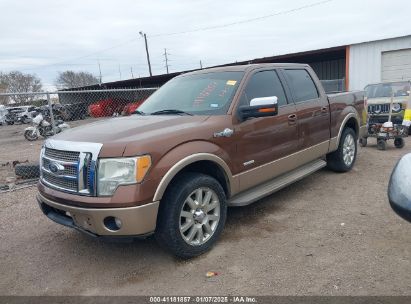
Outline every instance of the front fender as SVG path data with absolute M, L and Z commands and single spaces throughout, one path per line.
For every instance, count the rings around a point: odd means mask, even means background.
M 230 167 L 229 154 L 218 146 L 212 143 L 204 141 L 192 141 L 178 146 L 167 152 L 155 165 L 152 169 L 149 178 L 159 179 L 160 181 L 154 195 L 153 201 L 157 201 L 161 199 L 165 191 L 172 180 L 181 170 L 190 164 L 199 161 L 211 161 L 218 165 L 225 173 L 228 181 L 231 193 L 235 193 L 238 186 L 233 179 Z

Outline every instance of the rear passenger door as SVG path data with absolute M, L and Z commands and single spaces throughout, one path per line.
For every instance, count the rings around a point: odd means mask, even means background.
M 330 138 L 330 112 L 327 96 L 321 96 L 319 91 L 310 73 L 305 69 L 283 69 L 282 72 L 284 76 L 291 95 L 295 104 L 298 123 L 299 135 L 299 150 L 306 149 L 318 145 L 316 154 L 325 154 L 328 150 L 328 142 Z

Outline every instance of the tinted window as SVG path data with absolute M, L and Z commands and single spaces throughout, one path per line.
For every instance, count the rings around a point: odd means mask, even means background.
M 318 98 L 319 96 L 315 85 L 312 79 L 306 70 L 302 69 L 300 70 L 297 69 L 293 70 L 284 70 L 289 85 L 295 99 L 295 102 L 299 102 Z
M 253 98 L 277 96 L 279 106 L 287 104 L 286 97 L 282 85 L 276 72 L 272 70 L 268 71 L 256 72 L 249 81 L 245 90 L 245 99 L 244 104 L 246 101 L 248 105 Z

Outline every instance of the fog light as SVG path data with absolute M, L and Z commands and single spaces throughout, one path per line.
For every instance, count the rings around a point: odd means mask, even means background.
M 116 226 L 120 229 L 122 225 L 122 223 L 120 219 L 119 218 L 115 218 L 115 222 Z
M 104 218 L 103 222 L 104 224 L 107 229 L 113 231 L 117 231 L 121 228 L 122 224 L 121 220 L 120 219 L 115 217 L 110 216 L 105 218 Z

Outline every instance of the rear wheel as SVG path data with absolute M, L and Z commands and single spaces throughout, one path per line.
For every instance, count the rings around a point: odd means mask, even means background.
M 226 197 L 224 191 L 219 183 L 213 178 L 207 175 L 196 173 L 184 173 L 171 185 L 161 201 L 155 236 L 159 244 L 163 246 L 177 256 L 183 258 L 189 258 L 197 256 L 207 251 L 212 247 L 219 237 L 225 224 L 226 216 Z
M 345 128 L 342 133 L 340 140 L 339 145 L 337 150 L 331 153 L 327 154 L 327 166 L 332 170 L 338 172 L 346 172 L 350 170 L 353 166 L 355 162 L 357 153 L 357 145 L 356 136 L 354 130 L 350 128 Z
M 402 138 L 395 138 L 394 140 L 394 144 L 396 148 L 400 149 L 404 147 L 405 143 L 404 139 Z

